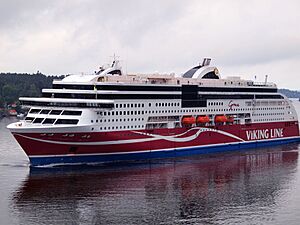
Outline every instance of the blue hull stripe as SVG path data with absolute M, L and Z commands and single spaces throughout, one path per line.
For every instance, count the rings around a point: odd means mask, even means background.
M 100 163 L 121 161 L 142 160 L 158 158 L 167 158 L 193 155 L 214 153 L 219 152 L 225 152 L 236 151 L 244 149 L 255 148 L 260 147 L 271 146 L 290 143 L 295 142 L 300 142 L 300 137 L 291 138 L 271 140 L 251 142 L 247 142 L 229 143 L 222 145 L 191 147 L 171 150 L 152 151 L 139 153 L 137 152 L 133 153 L 119 154 L 97 155 L 67 155 L 61 156 L 29 157 L 31 167 L 32 166 L 59 165 L 75 164 L 79 164 Z

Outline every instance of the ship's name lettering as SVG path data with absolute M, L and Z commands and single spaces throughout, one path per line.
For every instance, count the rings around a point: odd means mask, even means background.
M 275 129 L 270 129 L 256 130 L 252 130 L 246 131 L 247 140 L 256 140 L 272 138 L 278 138 L 283 137 L 283 128 L 273 128 Z

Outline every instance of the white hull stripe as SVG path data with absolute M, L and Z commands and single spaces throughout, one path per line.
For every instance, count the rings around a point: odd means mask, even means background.
M 181 147 L 175 148 L 170 148 L 153 150 L 133 151 L 122 152 L 104 153 L 100 153 L 80 154 L 71 154 L 51 155 L 28 155 L 29 158 L 52 157 L 72 157 L 89 156 L 114 155 L 118 155 L 140 153 L 158 152 L 161 151 L 173 151 L 177 150 L 194 149 L 200 148 L 215 147 L 229 145 L 227 146 L 239 144 L 241 142 L 230 142 L 230 143 L 210 144 L 206 145 L 192 146 Z M 261 140 L 245 141 L 242 143 L 247 144 L 248 144 L 252 143 L 270 141 L 270 142 L 275 141 L 280 141 L 292 139 L 298 139 L 300 142 L 300 136 L 294 136 L 290 137 L 272 139 L 265 139 Z
M 152 138 L 131 139 L 127 140 L 110 141 L 94 142 L 67 142 L 59 141 L 45 140 L 37 138 L 30 137 L 20 134 L 14 134 L 21 137 L 36 141 L 47 143 L 55 144 L 68 145 L 78 145 L 83 146 L 83 145 L 87 146 L 92 145 L 107 145 L 124 144 L 137 143 L 153 141 L 158 140 L 164 140 L 172 142 L 186 142 L 191 141 L 197 138 L 201 133 L 206 132 L 213 132 L 222 134 L 226 136 L 231 137 L 235 139 L 241 141 L 245 141 L 239 137 L 238 137 L 227 132 L 222 131 L 208 128 L 193 128 L 181 134 L 179 134 L 172 136 L 165 136 L 134 131 L 131 132 L 142 134 L 145 135 L 152 137 Z M 178 137 L 183 135 L 190 131 L 195 129 L 198 130 L 195 134 L 188 137 L 178 138 Z

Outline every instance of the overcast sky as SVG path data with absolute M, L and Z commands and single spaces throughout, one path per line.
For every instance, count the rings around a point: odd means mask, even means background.
M 27 72 L 32 73 L 38 70 L 45 74 L 53 75 L 86 72 L 92 72 L 104 63 L 108 63 L 114 53 L 120 56 L 125 70 L 129 72 L 168 72 L 182 73 L 202 61 L 202 57 L 211 57 L 213 63 L 217 65 L 223 77 L 237 75 L 247 79 L 253 79 L 256 74 L 258 80 L 263 81 L 267 73 L 270 81 L 277 83 L 279 87 L 283 87 L 300 90 L 300 0 L 294 0 L 250 0 L 246 1 L 236 0 L 216 0 L 212 1 L 204 0 L 126 0 L 121 1 L 105 0 L 65 0 L 0 0 L 0 72 Z

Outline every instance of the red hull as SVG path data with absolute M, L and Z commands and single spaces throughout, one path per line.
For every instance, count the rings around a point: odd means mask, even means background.
M 48 156 L 92 154 L 104 154 L 131 153 L 170 149 L 178 149 L 197 146 L 205 146 L 228 143 L 247 142 L 261 140 L 272 140 L 280 138 L 286 138 L 299 136 L 298 122 L 287 122 L 265 123 L 246 125 L 226 125 L 210 127 L 179 128 L 173 129 L 140 130 L 107 132 L 75 133 L 70 134 L 62 133 L 49 134 L 29 133 L 13 133 L 15 137 L 28 156 Z

